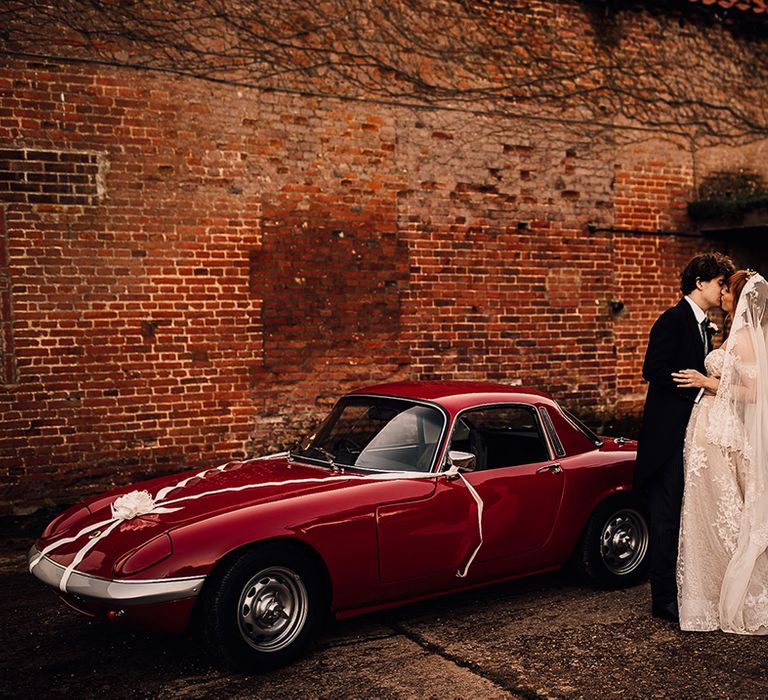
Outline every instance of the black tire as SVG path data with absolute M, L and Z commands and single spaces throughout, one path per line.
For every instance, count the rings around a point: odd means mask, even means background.
M 226 665 L 242 671 L 265 671 L 287 664 L 301 654 L 313 637 L 327 605 L 318 571 L 310 559 L 299 551 L 274 542 L 243 553 L 228 566 L 213 576 L 201 602 L 200 621 L 203 638 L 211 653 Z
M 612 498 L 601 504 L 591 516 L 576 550 L 576 562 L 582 575 L 593 584 L 601 588 L 612 589 L 622 588 L 634 585 L 646 578 L 649 562 L 649 529 L 644 510 L 638 500 L 628 494 Z

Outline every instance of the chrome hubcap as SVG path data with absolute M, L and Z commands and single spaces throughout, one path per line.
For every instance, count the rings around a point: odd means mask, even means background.
M 306 588 L 302 580 L 295 572 L 283 567 L 267 567 L 250 579 L 241 592 L 238 604 L 238 619 L 239 629 L 244 640 L 254 649 L 264 652 L 274 652 L 284 648 L 294 641 L 303 628 L 307 617 L 309 600 Z
M 618 575 L 625 575 L 630 573 L 638 567 L 644 559 L 648 545 L 648 530 L 644 519 L 636 510 L 626 509 L 615 512 L 606 523 L 601 533 L 600 546 L 600 554 L 607 569 L 612 573 Z

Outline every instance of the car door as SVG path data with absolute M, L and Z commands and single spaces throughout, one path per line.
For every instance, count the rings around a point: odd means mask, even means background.
M 377 509 L 376 516 L 380 577 L 386 583 L 432 575 L 443 572 L 455 572 L 465 565 L 480 540 L 477 513 L 477 505 L 465 483 L 457 478 L 448 478 L 443 475 L 434 475 L 435 488 L 427 498 L 385 504 Z
M 540 548 L 546 543 L 553 529 L 563 494 L 564 475 L 559 463 L 553 460 L 538 415 L 531 406 L 519 404 L 484 407 L 466 412 L 462 415 L 452 438 L 451 449 L 465 447 L 476 456 L 475 470 L 464 476 L 483 501 L 483 544 L 477 556 L 477 561 L 487 561 L 520 554 Z
M 549 448 L 537 416 L 532 407 L 524 405 L 502 405 L 485 407 L 463 413 L 455 423 L 450 449 L 474 453 L 476 461 L 476 471 L 462 475 L 483 501 L 482 528 L 482 545 L 476 557 L 478 562 L 516 555 L 542 547 L 553 529 L 563 490 L 563 474 L 558 464 L 550 458 Z M 466 564 L 480 540 L 477 503 L 463 479 L 450 479 L 440 476 L 430 497 L 422 500 L 385 505 L 377 509 L 377 529 L 381 580 L 388 582 L 418 577 L 461 568 Z

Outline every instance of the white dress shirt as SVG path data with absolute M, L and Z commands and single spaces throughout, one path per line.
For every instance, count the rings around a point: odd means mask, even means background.
M 693 310 L 697 323 L 700 329 L 700 334 L 702 333 L 701 328 L 701 322 L 708 318 L 706 312 L 699 307 L 696 302 L 692 300 L 690 296 L 685 296 L 685 299 L 689 304 Z M 702 335 L 702 341 L 704 344 L 704 338 Z
M 699 326 L 702 343 L 706 350 L 706 342 L 703 335 L 703 331 L 701 329 L 701 322 L 709 317 L 707 316 L 705 311 L 701 309 L 691 297 L 686 295 L 684 298 L 690 305 L 695 315 L 696 321 Z M 694 403 L 698 403 L 705 392 L 705 388 L 701 388 L 694 401 Z

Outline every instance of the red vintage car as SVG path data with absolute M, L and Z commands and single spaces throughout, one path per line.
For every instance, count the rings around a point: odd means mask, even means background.
M 615 587 L 633 584 L 645 576 L 649 532 L 641 505 L 630 489 L 637 445 L 633 441 L 599 438 L 545 394 L 532 390 L 491 383 L 417 382 L 370 386 L 344 396 L 315 434 L 290 452 L 157 479 L 88 499 L 53 520 L 29 552 L 30 570 L 80 612 L 153 629 L 178 633 L 195 621 L 213 652 L 228 664 L 252 670 L 270 668 L 288 662 L 302 650 L 329 612 L 342 618 L 432 596 L 555 569 L 573 560 L 597 585 Z

